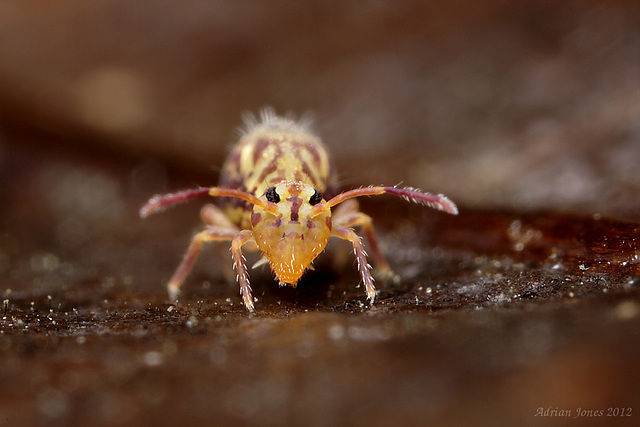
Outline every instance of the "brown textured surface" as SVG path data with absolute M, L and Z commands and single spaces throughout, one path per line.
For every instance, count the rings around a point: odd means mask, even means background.
M 0 425 L 262 424 L 267 425 L 410 425 L 635 424 L 640 410 L 640 256 L 639 151 L 640 95 L 638 8 L 634 2 L 532 2 L 452 3 L 444 9 L 420 3 L 379 2 L 365 10 L 358 2 L 304 3 L 160 2 L 149 3 L 68 1 L 46 6 L 37 2 L 0 3 L 0 199 L 0 289 L 3 299 L 0 333 Z M 258 313 L 250 317 L 241 305 L 236 284 L 227 279 L 230 267 L 227 249 L 208 248 L 185 285 L 182 303 L 169 306 L 162 284 L 169 278 L 198 223 L 198 202 L 142 221 L 136 211 L 154 193 L 214 182 L 242 111 L 269 104 L 282 111 L 316 111 L 316 128 L 333 151 L 345 186 L 400 182 L 446 193 L 462 206 L 455 218 L 384 196 L 362 201 L 363 210 L 374 218 L 386 253 L 401 282 L 379 283 L 380 297 L 369 310 L 347 247 L 336 242 L 296 290 L 278 288 L 267 270 L 250 271 Z M 577 408 L 605 412 L 582 420 L 535 416 L 539 408 L 577 412 Z M 631 408 L 631 417 L 606 417 L 608 408 Z

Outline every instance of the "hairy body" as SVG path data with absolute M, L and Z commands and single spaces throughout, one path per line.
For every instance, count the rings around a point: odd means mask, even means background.
M 313 261 L 325 248 L 331 235 L 351 242 L 368 300 L 373 303 L 376 293 L 362 240 L 352 227 L 360 227 L 377 266 L 383 273 L 390 272 L 389 266 L 379 249 L 371 218 L 359 210 L 354 198 L 388 193 L 456 215 L 457 207 L 444 195 L 427 193 L 411 188 L 372 186 L 349 190 L 332 197 L 336 187 L 336 176 L 327 149 L 318 137 L 310 132 L 308 120 L 295 121 L 290 118 L 278 117 L 270 108 L 262 111 L 260 121 L 248 117 L 240 140 L 224 163 L 219 187 L 200 188 L 154 197 L 140 210 L 144 217 L 174 204 L 205 195 L 221 198 L 220 208 L 213 205 L 205 205 L 200 214 L 207 227 L 195 236 L 181 263 L 168 284 L 169 296 L 175 300 L 205 241 L 230 240 L 233 262 L 245 307 L 251 312 L 255 308 L 242 249 L 245 244 L 262 252 L 264 261 L 269 263 L 280 284 L 294 286 Z M 332 207 L 340 205 L 332 214 Z

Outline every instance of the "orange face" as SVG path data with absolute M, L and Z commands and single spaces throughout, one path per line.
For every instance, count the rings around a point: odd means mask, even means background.
M 325 248 L 329 239 L 331 231 L 331 215 L 330 208 L 312 217 L 312 206 L 324 201 L 319 192 L 309 185 L 291 181 L 283 181 L 269 189 L 259 198 L 276 207 L 275 213 L 268 212 L 258 205 L 254 206 L 251 218 L 253 235 L 259 248 L 268 260 L 281 285 L 288 284 L 295 286 L 306 269 L 311 263 Z

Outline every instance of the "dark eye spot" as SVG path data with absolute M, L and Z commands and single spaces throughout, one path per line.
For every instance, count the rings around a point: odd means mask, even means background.
M 310 197 L 309 202 L 311 205 L 315 205 L 321 202 L 322 198 L 322 196 L 320 192 L 316 189 L 314 192 L 314 194 Z
M 277 194 L 275 186 L 268 188 L 265 193 L 265 195 L 268 201 L 273 203 L 277 203 L 281 200 L 280 199 L 279 195 Z

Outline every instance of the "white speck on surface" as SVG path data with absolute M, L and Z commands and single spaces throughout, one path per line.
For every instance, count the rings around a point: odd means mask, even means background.
M 347 336 L 352 339 L 358 341 L 376 341 L 385 340 L 389 338 L 389 333 L 384 331 L 381 327 L 368 327 L 350 326 L 347 331 Z
M 197 326 L 199 322 L 198 321 L 198 320 L 194 315 L 190 316 L 186 323 L 186 325 L 190 328 Z
M 69 402 L 67 395 L 60 391 L 49 387 L 37 395 L 37 407 L 40 413 L 51 418 L 57 418 L 63 415 L 68 410 Z
M 31 256 L 30 261 L 30 266 L 32 271 L 39 272 L 51 272 L 55 271 L 59 268 L 60 264 L 59 258 L 55 255 L 50 253 L 44 252 L 36 252 Z
M 345 336 L 345 328 L 341 325 L 332 325 L 329 329 L 328 333 L 329 337 L 333 340 L 339 340 L 344 338 Z
M 155 351 L 149 351 L 144 355 L 143 359 L 145 364 L 152 367 L 161 365 L 164 361 L 164 357 L 161 352 Z
M 623 320 L 628 320 L 634 318 L 640 314 L 640 308 L 636 302 L 632 301 L 623 301 L 617 305 L 614 309 L 614 314 L 618 319 Z

